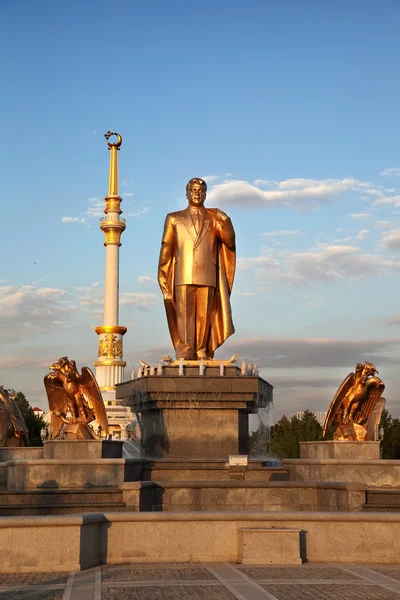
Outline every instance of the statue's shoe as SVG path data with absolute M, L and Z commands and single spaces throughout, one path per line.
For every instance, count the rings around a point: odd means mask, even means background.
M 208 353 L 204 350 L 198 350 L 197 353 L 197 360 L 211 360 L 211 358 Z

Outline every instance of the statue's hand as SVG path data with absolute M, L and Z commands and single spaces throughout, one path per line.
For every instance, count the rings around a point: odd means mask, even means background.
M 174 297 L 173 292 L 169 291 L 170 290 L 165 290 L 164 292 L 163 290 L 163 295 L 164 301 L 166 301 L 174 303 Z

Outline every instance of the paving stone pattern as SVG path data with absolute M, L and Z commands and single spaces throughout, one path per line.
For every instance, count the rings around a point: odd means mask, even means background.
M 0 575 L 0 600 L 265 600 L 400 600 L 400 565 L 356 565 L 308 564 L 300 566 L 251 566 L 220 564 L 162 564 L 140 565 L 127 564 L 115 566 L 103 566 L 76 573 L 20 574 Z
M 37 590 L 33 591 L 16 591 L 0 592 L 0 600 L 62 600 L 63 593 L 62 591 L 42 590 Z
M 400 567 L 382 566 L 375 566 L 377 567 L 373 567 L 373 570 L 378 572 L 389 577 L 397 580 L 400 581 Z
M 400 595 L 379 587 L 370 585 L 349 585 L 345 586 L 341 585 L 303 585 L 299 586 L 291 585 L 281 585 L 263 585 L 262 588 L 271 593 L 278 600 L 399 600 Z
M 313 579 L 336 580 L 361 579 L 338 568 L 326 566 L 314 566 L 306 564 L 299 566 L 267 566 L 243 567 L 238 565 L 236 568 L 252 579 L 256 580 L 273 579 L 296 580 Z
M 106 583 L 114 581 L 122 582 L 127 581 L 168 581 L 205 580 L 215 579 L 207 568 L 197 567 L 185 567 L 177 566 L 173 567 L 155 566 L 136 566 L 131 565 L 124 567 L 102 567 L 102 581 Z
M 236 600 L 236 596 L 232 594 L 225 588 L 221 585 L 216 585 L 204 587 L 194 585 L 189 587 L 178 586 L 170 587 L 160 586 L 154 587 L 130 588 L 108 588 L 106 593 L 103 592 L 102 597 L 107 600 L 198 600 Z
M 22 573 L 18 574 L 0 574 L 0 587 L 7 586 L 16 586 L 29 585 L 44 584 L 48 585 L 53 584 L 65 584 L 68 577 L 68 573 Z

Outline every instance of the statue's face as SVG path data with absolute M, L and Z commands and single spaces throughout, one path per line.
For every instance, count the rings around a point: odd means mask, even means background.
M 186 195 L 190 205 L 194 207 L 199 207 L 203 205 L 206 198 L 206 192 L 200 184 L 194 183 L 190 187 Z
M 376 372 L 377 374 L 378 372 L 375 366 L 371 363 L 365 363 L 364 370 L 364 374 L 368 376 L 375 376 Z

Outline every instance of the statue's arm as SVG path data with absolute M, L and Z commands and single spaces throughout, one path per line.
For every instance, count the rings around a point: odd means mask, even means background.
M 169 279 L 169 272 L 172 265 L 172 261 L 174 257 L 175 245 L 175 232 L 171 216 L 167 215 L 165 222 L 161 246 L 158 269 L 158 281 L 165 299 L 167 299 L 173 294 L 173 290 L 170 290 L 168 285 Z
M 216 227 L 218 234 L 218 236 L 223 244 L 228 247 L 229 250 L 235 251 L 235 232 L 230 218 L 223 212 L 218 209 L 215 216 L 216 218 Z

